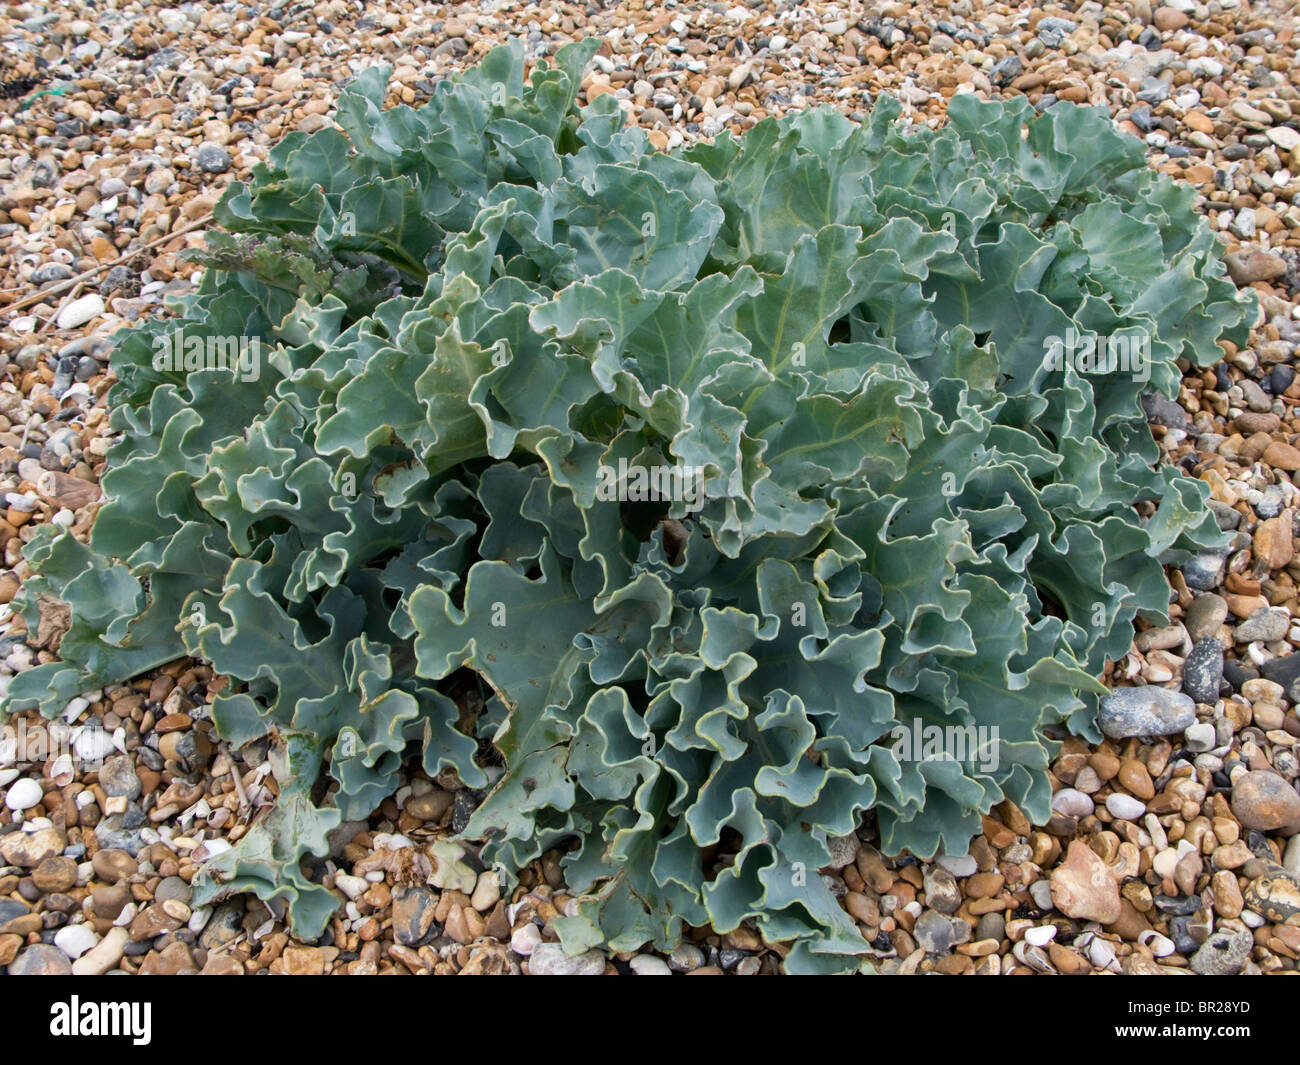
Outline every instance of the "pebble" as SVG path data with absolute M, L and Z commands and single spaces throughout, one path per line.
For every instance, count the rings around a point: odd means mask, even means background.
M 1231 803 L 1232 812 L 1245 827 L 1265 832 L 1290 828 L 1292 833 L 1300 826 L 1300 795 L 1288 781 L 1277 773 L 1266 770 L 1252 770 L 1234 782 Z
M 1214 726 L 1206 722 L 1199 722 L 1187 728 L 1185 735 L 1185 742 L 1188 750 L 1198 753 L 1210 751 L 1216 745 L 1217 735 Z
M 1116 792 L 1108 796 L 1105 803 L 1108 812 L 1117 819 L 1135 822 L 1146 813 L 1146 805 L 1130 796 Z
M 154 898 L 158 903 L 173 902 L 188 903 L 191 897 L 191 886 L 179 876 L 170 876 L 162 880 L 154 890 Z
M 1300 874 L 1300 834 L 1290 837 L 1287 842 L 1283 857 L 1283 867 L 1293 874 Z
M 671 969 L 677 972 L 690 972 L 703 966 L 706 960 L 703 952 L 693 944 L 683 943 L 674 949 L 669 956 L 668 963 Z
M 1195 722 L 1195 703 L 1187 695 L 1154 686 L 1135 688 L 1121 688 L 1100 699 L 1099 722 L 1103 733 L 1112 738 L 1145 737 L 1178 734 Z
M 860 842 L 854 832 L 846 835 L 828 837 L 827 841 L 830 857 L 828 863 L 829 867 L 837 870 L 842 869 L 854 861 L 860 847 Z
M 43 791 L 38 781 L 30 778 L 22 778 L 9 787 L 5 796 L 5 807 L 12 811 L 21 812 L 32 808 L 41 803 L 43 796 Z
M 1257 878 L 1248 885 L 1243 901 L 1246 906 L 1272 921 L 1283 924 L 1300 924 L 1300 885 L 1295 874 L 1281 871 L 1272 871 Z
M 1217 701 L 1220 686 L 1223 679 L 1223 648 L 1218 639 L 1211 635 L 1197 641 L 1184 663 L 1182 685 L 1184 693 L 1197 703 L 1213 705 Z
M 510 943 L 511 949 L 522 957 L 529 957 L 542 942 L 541 930 L 531 922 L 512 932 Z
M 137 799 L 141 795 L 142 787 L 140 779 L 136 772 L 134 760 L 128 755 L 119 755 L 107 760 L 99 771 L 99 781 L 106 795 L 113 797 L 123 797 L 129 800 Z
M 672 975 L 672 971 L 668 964 L 662 958 L 652 955 L 638 955 L 629 961 L 630 968 L 638 975 Z
M 1043 925 L 1030 928 L 1025 931 L 1023 937 L 1026 942 L 1037 947 L 1045 947 L 1056 938 L 1058 929 L 1053 925 Z
M 113 883 L 132 877 L 138 871 L 138 862 L 125 850 L 106 848 L 96 852 L 92 859 L 92 864 L 95 875 L 101 879 Z
M 25 948 L 8 967 L 8 975 L 21 976 L 65 976 L 72 975 L 74 971 L 72 963 L 66 954 L 55 945 L 38 944 Z
M 499 878 L 497 872 L 493 870 L 484 870 L 479 876 L 471 898 L 471 904 L 476 911 L 485 912 L 490 911 L 501 896 Z
M 1057 791 L 1052 798 L 1052 809 L 1059 813 L 1074 817 L 1081 818 L 1091 815 L 1094 810 L 1094 802 L 1090 796 L 1073 788 L 1064 788 Z
M 1248 285 L 1255 282 L 1275 280 L 1286 273 L 1286 264 L 1280 257 L 1256 248 L 1225 254 L 1224 259 L 1229 276 L 1239 285 Z
M 77 884 L 78 872 L 76 862 L 69 858 L 61 856 L 53 856 L 45 859 L 32 870 L 31 877 L 37 888 L 45 893 L 67 892 Z
M 1069 917 L 1108 924 L 1119 920 L 1122 910 L 1118 885 L 1111 871 L 1097 854 L 1086 844 L 1078 840 L 1072 840 L 1069 845 L 1065 861 L 1052 871 L 1050 879 L 1051 899 L 1056 908 Z
M 1194 642 L 1215 634 L 1224 623 L 1228 614 L 1227 602 L 1220 596 L 1212 593 L 1198 596 L 1187 610 L 1184 620 L 1184 625 Z
M 195 155 L 195 162 L 204 173 L 217 174 L 224 173 L 232 167 L 232 160 L 230 154 L 217 144 L 205 143 L 199 147 Z
M 103 298 L 94 292 L 74 300 L 67 304 L 58 314 L 56 324 L 60 330 L 68 330 L 77 328 L 104 314 L 106 308 Z
M 360 897 L 369 888 L 369 883 L 364 878 L 354 876 L 344 873 L 336 873 L 334 879 L 335 886 L 348 898 L 354 900 Z
M 55 945 L 74 961 L 97 945 L 99 941 L 99 937 L 90 926 L 83 924 L 67 925 L 55 932 L 54 941 Z
M 105 934 L 98 944 L 76 960 L 72 966 L 72 972 L 79 976 L 102 975 L 117 966 L 124 956 L 129 939 L 127 929 L 122 927 L 113 927 Z
M 1234 933 L 1220 931 L 1212 933 L 1190 958 L 1190 966 L 1194 972 L 1204 975 L 1236 975 L 1243 969 L 1254 945 L 1253 935 L 1246 931 Z
M 33 869 L 46 859 L 61 854 L 66 843 L 63 833 L 53 828 L 45 828 L 32 832 L 14 832 L 0 838 L 0 856 L 6 864 L 18 866 L 24 869 Z
M 1274 642 L 1285 638 L 1290 628 L 1291 620 L 1285 612 L 1276 609 L 1262 608 L 1236 627 L 1234 635 L 1237 642 L 1243 644 L 1255 641 Z
M 1203 553 L 1194 556 L 1181 567 L 1181 572 L 1188 587 L 1197 591 L 1211 592 L 1222 583 L 1226 564 L 1226 557 L 1220 554 Z
M 925 891 L 927 905 L 933 910 L 943 914 L 954 914 L 962 903 L 962 893 L 952 872 L 942 865 L 931 865 L 925 870 L 923 886 Z M 972 859 L 971 871 L 972 875 L 977 868 Z
M 528 965 L 530 975 L 541 976 L 579 975 L 583 976 L 600 975 L 604 972 L 606 961 L 605 956 L 600 950 L 592 949 L 573 957 L 568 956 L 559 944 L 551 943 L 541 943 L 532 951 Z
M 407 889 L 402 895 L 394 891 L 392 908 L 393 934 L 397 942 L 404 946 L 417 946 L 425 940 L 433 927 L 437 898 L 431 890 L 421 885 Z
M 968 854 L 959 856 L 949 855 L 942 855 L 937 858 L 937 864 L 950 873 L 955 877 L 962 878 L 972 876 L 978 869 L 977 859 Z
M 1033 882 L 1029 887 L 1030 895 L 1038 909 L 1045 912 L 1054 908 L 1049 880 L 1041 879 Z
M 1300 652 L 1271 659 L 1262 665 L 1261 672 L 1265 678 L 1280 685 L 1292 702 L 1300 702 Z
M 199 938 L 199 945 L 209 951 L 222 947 L 232 942 L 241 934 L 245 910 L 242 899 L 226 900 L 217 906 Z
M 926 909 L 916 921 L 912 934 L 918 945 L 931 954 L 947 954 L 951 949 L 957 939 L 951 918 L 933 909 Z

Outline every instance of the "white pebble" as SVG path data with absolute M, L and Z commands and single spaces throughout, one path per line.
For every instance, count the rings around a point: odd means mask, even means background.
M 343 873 L 336 873 L 334 880 L 335 886 L 344 893 L 347 898 L 354 900 L 362 895 L 369 888 L 369 883 L 365 878 Z
M 479 874 L 471 899 L 471 904 L 476 911 L 486 912 L 492 908 L 500 897 L 500 886 L 498 874 L 495 870 L 486 870 Z
M 542 941 L 541 933 L 535 924 L 530 923 L 514 931 L 510 939 L 511 950 L 523 957 L 529 957 Z
M 92 293 L 71 302 L 60 311 L 56 322 L 57 328 L 64 330 L 76 328 L 103 314 L 105 310 L 105 305 L 103 300 L 98 294 Z
M 12 811 L 19 812 L 36 806 L 41 802 L 43 795 L 39 782 L 31 778 L 24 778 L 19 780 L 10 787 L 6 793 L 5 806 Z
M 1032 946 L 1044 947 L 1054 939 L 1057 934 L 1057 928 L 1053 925 L 1044 925 L 1030 928 L 1024 932 L 1024 940 Z
M 1156 853 L 1152 861 L 1152 866 L 1156 873 L 1163 878 L 1172 877 L 1179 858 L 1177 851 L 1172 848 L 1167 848 Z
M 638 955 L 629 961 L 630 968 L 638 975 L 672 975 L 670 967 L 663 959 L 653 955 Z
M 1243 910 L 1240 916 L 1240 920 L 1248 927 L 1252 929 L 1260 928 L 1266 923 L 1266 919 L 1262 915 L 1250 910 Z
M 1090 796 L 1083 792 L 1073 788 L 1063 788 L 1055 793 L 1052 798 L 1051 806 L 1054 811 L 1064 815 L 1082 818 L 1092 814 L 1095 808 L 1094 802 Z
M 1197 753 L 1209 751 L 1215 746 L 1216 740 L 1214 726 L 1207 722 L 1199 722 L 1186 729 L 1185 734 L 1186 745 L 1190 751 Z
M 80 695 L 70 700 L 67 704 L 62 715 L 63 719 L 68 722 L 73 722 L 90 706 L 90 701 Z
M 67 925 L 59 930 L 54 934 L 54 944 L 71 959 L 75 960 L 96 946 L 99 941 L 98 935 L 86 924 Z
M 940 855 L 936 862 L 955 877 L 960 878 L 974 875 L 978 868 L 977 860 L 972 855 Z
M 1146 805 L 1130 796 L 1119 793 L 1112 793 L 1106 800 L 1106 807 L 1112 816 L 1120 820 L 1135 822 L 1146 813 Z

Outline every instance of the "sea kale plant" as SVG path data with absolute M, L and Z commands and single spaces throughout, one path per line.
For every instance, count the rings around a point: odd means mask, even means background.
M 1141 393 L 1177 394 L 1180 359 L 1206 366 L 1224 337 L 1243 343 L 1254 308 L 1224 278 L 1216 240 L 1193 210 L 1193 193 L 1146 167 L 1143 149 L 1094 109 L 953 97 L 943 129 L 913 128 L 883 96 L 863 124 L 818 107 L 680 151 L 656 152 L 609 94 L 576 108 L 588 41 L 526 71 L 522 47 L 500 47 L 421 106 L 384 109 L 388 70 L 369 68 L 340 96 L 336 128 L 288 135 L 219 205 L 201 282 L 172 316 L 118 335 L 106 495 L 88 547 L 50 526 L 33 536 L 20 607 L 34 632 L 43 600 L 71 605 L 60 658 L 14 677 L 6 706 L 59 714 L 72 696 L 190 654 L 231 680 L 209 708 L 219 734 L 235 746 L 266 738 L 279 784 L 279 804 L 200 874 L 199 902 L 243 890 L 286 900 L 297 933 L 317 936 L 341 900 L 317 880 L 333 827 L 367 815 L 398 788 L 408 759 L 487 793 L 464 832 L 507 876 L 557 846 L 576 905 L 558 924 L 567 946 L 673 947 L 686 925 L 727 931 L 750 919 L 794 971 L 843 971 L 870 950 L 822 878 L 832 840 L 874 817 L 886 853 L 963 853 L 989 807 L 1008 797 L 1039 822 L 1049 815 L 1051 734 L 1094 736 L 1098 676 L 1129 648 L 1135 616 L 1159 617 L 1169 601 L 1162 563 L 1221 540 L 1200 483 L 1159 462 Z M 917 724 L 985 728 L 996 748 L 944 758 L 902 756 L 900 735 Z M 1060 354 L 1079 337 L 1121 338 L 1145 357 L 1113 367 Z

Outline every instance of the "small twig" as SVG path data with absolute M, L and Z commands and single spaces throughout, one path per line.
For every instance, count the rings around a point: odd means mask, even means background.
M 13 313 L 62 293 L 66 290 L 84 282 L 95 276 L 158 246 L 176 237 L 184 235 L 206 225 L 211 222 L 213 215 L 209 212 L 200 218 L 181 228 L 172 231 L 136 249 L 123 253 L 112 260 L 104 262 L 89 270 L 0 308 L 0 314 Z

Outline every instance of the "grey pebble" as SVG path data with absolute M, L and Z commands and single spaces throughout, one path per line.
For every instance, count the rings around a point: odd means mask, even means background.
M 1254 944 L 1253 935 L 1248 931 L 1241 931 L 1234 934 L 1220 931 L 1211 934 L 1190 959 L 1190 966 L 1194 972 L 1204 975 L 1235 975 L 1241 971 L 1249 957 Z
M 1223 676 L 1224 652 L 1219 640 L 1211 635 L 1196 642 L 1183 667 L 1182 687 L 1184 692 L 1197 703 L 1213 704 L 1217 701 Z
M 1154 686 L 1119 689 L 1101 698 L 1098 719 L 1103 733 L 1112 738 L 1123 738 L 1178 734 L 1195 722 L 1195 702 L 1185 694 Z

